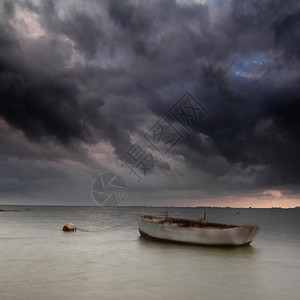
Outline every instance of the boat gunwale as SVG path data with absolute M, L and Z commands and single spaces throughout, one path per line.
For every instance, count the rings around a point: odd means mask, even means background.
M 214 229 L 237 229 L 253 227 L 260 227 L 257 225 L 240 225 L 224 224 L 220 223 L 208 222 L 206 219 L 194 220 L 180 218 L 166 217 L 159 217 L 147 215 L 142 215 L 138 217 L 142 220 L 142 221 L 158 225 L 167 224 L 179 227 L 180 228 L 193 228 Z

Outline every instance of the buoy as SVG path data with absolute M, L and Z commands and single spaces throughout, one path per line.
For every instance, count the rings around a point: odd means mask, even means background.
M 67 224 L 63 226 L 62 230 L 67 232 L 68 231 L 76 231 L 76 229 L 75 225 L 71 223 L 67 223 Z

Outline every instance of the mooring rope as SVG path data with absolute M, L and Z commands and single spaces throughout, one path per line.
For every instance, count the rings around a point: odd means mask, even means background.
M 121 224 L 110 226 L 109 229 L 110 229 L 123 226 L 131 223 L 131 225 L 134 221 L 132 220 L 130 220 Z M 84 232 L 89 232 L 98 233 L 103 231 L 88 230 L 76 227 L 76 230 Z
M 76 231 L 77 230 L 85 232 L 91 232 L 91 231 L 83 229 L 76 227 Z

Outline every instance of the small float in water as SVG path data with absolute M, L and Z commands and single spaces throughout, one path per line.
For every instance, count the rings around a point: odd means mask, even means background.
M 141 236 L 160 241 L 199 245 L 214 246 L 242 246 L 249 245 L 253 240 L 260 229 L 259 225 L 232 225 L 208 222 L 206 218 L 198 220 L 192 220 L 176 218 L 148 216 L 138 216 L 138 225 Z
M 77 229 L 75 225 L 71 223 L 68 223 L 64 225 L 62 229 L 63 231 L 68 232 L 73 231 L 73 232 L 77 230 L 75 229 Z

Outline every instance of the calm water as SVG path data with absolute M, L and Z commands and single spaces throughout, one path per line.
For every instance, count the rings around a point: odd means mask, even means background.
M 300 210 L 258 209 L 240 209 L 240 214 L 236 214 L 237 209 L 171 208 L 116 207 L 107 208 L 96 207 L 12 207 L 16 212 L 0 213 L 0 299 L 131 299 L 229 299 L 299 299 L 300 291 Z M 207 218 L 212 221 L 237 224 L 256 223 L 261 226 L 261 230 L 251 246 L 242 248 L 228 249 L 178 245 L 153 242 L 140 238 L 137 228 L 136 216 L 140 214 L 164 215 L 166 209 L 171 216 L 187 217 L 197 219 L 206 211 Z M 78 227 L 90 232 L 63 233 L 61 229 L 66 222 L 72 222 Z

